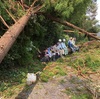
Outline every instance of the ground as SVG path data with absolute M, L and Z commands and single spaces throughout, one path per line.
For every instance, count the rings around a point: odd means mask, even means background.
M 92 99 L 91 94 L 88 90 L 85 85 L 86 85 L 87 81 L 87 77 L 85 78 L 82 77 L 77 75 L 77 73 L 70 67 L 66 67 L 68 73 L 66 74 L 68 75 L 62 76 L 57 76 L 57 75 L 52 77 L 48 82 L 43 82 L 40 80 L 36 82 L 38 83 L 30 85 L 28 90 L 27 91 L 23 91 L 23 89 L 17 96 L 13 96 L 13 97 L 9 99 Z M 92 81 L 96 81 L 98 82 L 100 78 L 100 74 L 96 73 L 97 74 L 91 74 L 88 76 L 92 78 L 91 79 Z M 82 98 L 74 98 L 77 97 L 72 95 L 72 94 L 79 95 L 83 94 L 83 96 L 79 96 Z M 84 96 L 87 95 L 87 92 L 89 96 Z M 98 97 L 97 99 L 99 99 Z M 87 98 L 88 97 L 90 98 Z

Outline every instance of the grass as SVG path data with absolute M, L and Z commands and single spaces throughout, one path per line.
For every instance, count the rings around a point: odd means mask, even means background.
M 60 83 L 63 84 L 67 81 L 61 80 Z
M 87 94 L 83 94 L 79 95 L 73 95 L 71 99 L 93 99 L 91 95 Z
M 91 94 L 89 93 L 84 92 L 82 93 L 83 92 L 78 93 L 74 93 L 72 90 L 67 88 L 64 92 L 72 98 L 70 99 L 93 99 Z M 83 91 L 84 91 L 84 90 L 83 89 Z
M 65 88 L 67 89 L 63 92 L 65 93 L 71 97 L 71 99 L 93 99 L 92 95 L 89 93 L 91 92 L 89 92 L 84 88 L 80 89 L 82 90 L 75 88 L 71 89 L 73 88 Z M 74 89 L 74 90 L 73 91 L 73 89 Z
M 91 71 L 96 71 L 99 67 L 100 69 L 100 52 L 99 48 L 95 48 L 97 49 L 88 49 L 88 51 L 84 53 L 84 51 L 81 51 L 81 52 L 77 54 L 78 53 L 74 53 L 74 56 L 70 57 L 70 59 L 68 60 L 70 60 L 67 64 L 67 65 L 75 67 L 76 69 L 80 66 L 82 68 L 83 68 L 83 73 L 85 73 L 85 70 L 84 69 L 88 69 L 86 70 L 91 69 Z M 74 57 L 75 56 L 77 57 Z
M 52 64 L 48 64 L 47 68 L 48 66 L 48 68 L 42 72 L 41 77 L 41 81 L 45 82 L 49 82 L 47 81 L 54 76 L 63 76 L 67 74 L 65 69 L 64 64 L 58 63 L 57 64 L 53 63 Z

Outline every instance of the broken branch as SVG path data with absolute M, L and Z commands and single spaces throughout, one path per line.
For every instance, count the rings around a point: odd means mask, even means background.
M 3 24 L 9 29 L 9 27 L 1 15 L 0 18 Z
M 6 11 L 13 20 L 15 23 L 16 21 L 12 14 L 6 9 Z

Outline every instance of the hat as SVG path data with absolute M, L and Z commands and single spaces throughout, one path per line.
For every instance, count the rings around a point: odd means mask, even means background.
M 64 38 L 63 41 L 66 41 Z
M 59 39 L 59 42 L 61 42 L 61 39 Z

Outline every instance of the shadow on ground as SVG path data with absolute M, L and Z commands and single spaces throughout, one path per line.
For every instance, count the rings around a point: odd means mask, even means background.
M 37 83 L 37 82 L 31 85 L 25 85 L 25 86 L 21 92 L 14 98 L 17 99 L 28 99 L 29 96 Z

